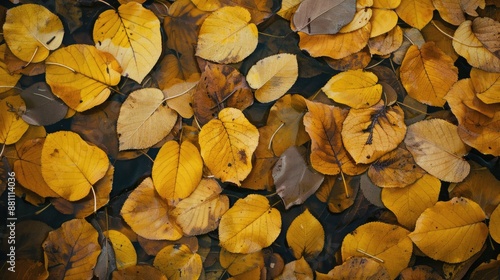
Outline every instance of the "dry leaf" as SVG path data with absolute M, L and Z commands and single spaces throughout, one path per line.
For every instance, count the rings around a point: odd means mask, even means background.
M 434 9 L 435 9 L 433 5 L 432 0 L 401 0 L 401 4 L 395 9 L 396 12 L 400 18 L 411 26 L 416 28 L 420 30 L 429 23 L 432 18 Z
M 371 27 L 370 38 L 373 38 L 379 36 L 388 32 L 395 28 L 398 21 L 398 15 L 393 10 L 384 8 L 372 8 L 372 16 L 370 19 Z
M 500 22 L 491 18 L 485 17 L 477 17 L 472 23 L 472 30 L 474 34 L 477 38 L 484 46 L 488 50 L 492 53 L 497 57 L 500 58 Z
M 372 38 L 369 40 L 368 44 L 371 54 L 383 56 L 388 55 L 394 52 L 400 48 L 403 42 L 403 30 L 398 26 L 396 26 L 388 32 Z
M 413 279 L 440 280 L 443 280 L 443 278 L 439 273 L 429 266 L 423 265 L 419 265 L 417 266 L 409 267 L 403 270 L 400 274 L 400 279 L 410 280 Z M 449 276 L 449 273 L 445 275 Z
M 311 268 L 305 259 L 303 257 L 299 259 L 286 264 L 282 274 L 274 279 L 279 280 L 286 280 L 290 279 L 305 280 L 312 280 L 313 278 L 313 272 Z
M 24 121 L 19 115 L 19 111 L 25 106 L 24 102 L 20 96 L 16 95 L 17 96 L 10 96 L 0 100 L 0 143 L 7 145 L 13 144 L 17 142 L 29 128 L 29 124 Z
M 474 90 L 480 100 L 487 104 L 500 103 L 500 94 L 497 93 L 500 92 L 500 73 L 495 73 L 489 72 L 476 68 L 472 68 L 470 74 L 472 85 L 473 83 Z
M 386 268 L 381 264 L 375 260 L 369 258 L 361 257 L 352 257 L 344 262 L 342 265 L 335 266 L 327 275 L 329 279 L 371 279 L 386 280 L 390 280 L 391 278 Z
M 222 248 L 219 257 L 221 266 L 226 269 L 229 274 L 233 276 L 237 276 L 249 271 L 256 267 L 260 269 L 264 267 L 264 255 L 262 251 L 258 251 L 253 253 L 246 254 L 242 254 L 232 253 Z
M 202 260 L 200 255 L 192 252 L 188 246 L 184 244 L 178 245 L 169 245 L 162 249 L 156 256 L 154 260 L 153 265 L 161 271 L 169 280 L 190 279 L 197 279 L 200 277 L 202 270 Z
M 341 28 L 352 20 L 356 11 L 356 0 L 341 0 L 327 1 L 320 4 L 316 1 L 312 0 L 303 0 L 293 15 L 292 20 L 294 26 L 296 30 L 312 35 L 319 34 L 337 34 Z
M 320 254 L 323 249 L 325 240 L 325 233 L 323 227 L 319 221 L 312 215 L 307 208 L 303 213 L 298 216 L 293 220 L 288 229 L 286 235 L 286 239 L 287 243 L 290 247 L 295 258 L 298 259 L 303 258 L 313 260 Z
M 43 82 L 39 82 L 33 84 L 21 92 L 21 96 L 25 102 L 26 106 L 26 110 L 22 116 L 23 120 L 32 125 L 44 126 L 53 124 L 63 119 L 67 115 L 68 107 L 52 93 L 48 85 Z
M 464 11 L 462 9 L 462 5 L 461 0 L 448 1 L 444 0 L 432 0 L 432 2 L 442 19 L 451 24 L 457 26 L 461 24 L 465 19 Z
M 17 83 L 21 76 L 20 74 L 11 74 L 7 67 L 7 64 L 5 63 L 5 59 L 4 59 L 7 47 L 6 44 L 1 44 L 0 47 L 0 84 L 0 93 L 6 92 L 7 91 L 14 87 Z
M 135 266 L 137 263 L 137 254 L 135 249 L 132 243 L 127 236 L 120 232 L 115 230 L 108 230 L 103 232 L 104 236 L 109 239 L 114 251 L 115 255 L 116 263 L 116 269 L 121 270 L 131 267 Z

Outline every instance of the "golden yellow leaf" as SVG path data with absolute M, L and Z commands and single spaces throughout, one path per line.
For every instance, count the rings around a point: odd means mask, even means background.
M 380 262 L 387 270 L 391 279 L 395 279 L 402 270 L 408 266 L 412 253 L 413 245 L 408 236 L 409 231 L 399 226 L 378 222 L 370 222 L 360 226 L 350 234 L 346 235 L 342 243 L 341 249 L 342 255 L 342 260 L 345 261 L 351 257 L 370 257 Z
M 229 209 L 229 200 L 227 196 L 221 195 L 222 189 L 215 179 L 202 179 L 192 194 L 188 197 L 182 200 L 177 204 L 172 212 L 172 216 L 176 218 L 176 223 L 181 227 L 185 235 L 191 236 L 204 234 L 216 229 L 218 227 L 221 216 Z
M 351 70 L 339 73 L 332 77 L 322 89 L 326 94 L 330 98 L 336 102 L 344 104 L 356 109 L 367 108 L 372 106 L 379 102 L 382 95 L 382 85 L 378 84 L 378 78 L 375 74 L 361 70 Z
M 438 47 L 455 61 L 458 59 L 459 55 L 455 51 L 452 45 L 453 38 L 451 37 L 443 36 L 443 32 L 447 34 L 454 34 L 455 29 L 450 27 L 447 23 L 441 20 L 437 19 L 433 19 L 433 24 L 428 24 L 421 30 L 421 34 L 425 40 L 425 42 L 434 41 Z M 414 41 L 413 37 L 411 40 Z M 424 43 L 423 41 L 420 45 Z
M 251 16 L 248 10 L 242 7 L 237 6 L 233 7 L 224 7 L 217 10 L 206 18 L 201 27 L 198 39 L 198 43 L 196 51 L 196 55 L 202 58 L 222 64 L 234 63 L 239 62 L 251 54 L 256 48 L 258 41 L 258 31 L 255 24 L 250 22 Z
M 360 6 L 358 2 L 357 4 L 357 10 L 352 20 L 346 25 L 342 27 L 339 31 L 339 33 L 346 33 L 354 31 L 359 29 L 363 27 L 369 23 L 373 13 L 371 8 L 367 6 L 361 7 Z
M 225 182 L 231 182 L 239 186 L 241 181 L 246 178 L 252 168 L 251 158 L 257 146 L 259 138 L 259 133 L 256 127 L 249 122 L 240 110 L 233 108 L 226 108 L 220 111 L 217 119 L 213 119 L 202 127 L 199 136 L 199 142 L 201 150 L 201 155 L 206 165 L 215 176 Z
M 182 229 L 172 219 L 169 213 L 171 210 L 165 201 L 156 193 L 152 179 L 149 177 L 142 181 L 140 185 L 131 193 L 125 202 L 120 212 L 123 218 L 135 233 L 143 237 L 154 240 L 177 240 L 182 237 Z
M 398 148 L 384 155 L 378 160 L 370 165 L 367 173 L 371 181 L 376 185 L 383 188 L 401 188 L 413 183 L 424 175 L 426 172 L 416 164 L 410 152 L 404 148 L 398 147 Z
M 320 222 L 312 215 L 307 208 L 303 213 L 298 216 L 293 220 L 288 229 L 286 235 L 286 240 L 288 245 L 291 249 L 293 254 L 296 259 L 300 259 L 302 257 L 313 260 L 320 254 L 323 249 L 325 240 L 325 232 Z
M 137 254 L 135 249 L 132 243 L 128 237 L 122 233 L 116 230 L 108 230 L 103 232 L 104 236 L 108 238 L 113 248 L 116 262 L 116 269 L 121 270 L 131 267 L 135 266 L 137 263 Z
M 23 100 L 18 94 L 14 96 L 9 96 L 5 98 L 0 100 L 0 143 L 7 145 L 13 144 L 17 142 L 29 128 L 29 124 L 22 119 L 18 113 L 18 111 L 25 107 L 25 104 Z
M 313 274 L 313 272 L 311 268 L 305 259 L 303 257 L 299 259 L 286 264 L 282 274 L 278 277 L 274 278 L 277 280 L 310 280 L 314 279 Z
M 405 279 L 409 280 L 414 279 L 439 280 L 443 280 L 443 278 L 440 273 L 439 273 L 433 268 L 429 266 L 425 265 L 418 265 L 416 266 L 408 267 L 403 270 L 400 274 L 400 279 Z M 451 279 L 455 278 L 451 275 L 444 272 L 444 276 L 445 275 L 450 278 L 447 279 Z
M 219 238 L 221 246 L 230 252 L 235 253 L 250 253 L 258 251 L 265 247 L 270 246 L 277 238 L 281 230 L 281 213 L 276 209 L 271 207 L 266 197 L 256 194 L 251 194 L 243 199 L 237 200 L 235 204 L 222 216 L 219 227 Z
M 420 49 L 414 45 L 409 48 L 402 62 L 400 70 L 400 75 L 401 81 L 410 96 L 425 104 L 433 106 L 442 107 L 446 102 L 444 97 L 452 86 L 458 79 L 458 68 L 454 66 L 454 61 L 436 46 L 434 42 L 426 42 Z
M 372 7 L 377 8 L 390 9 L 394 9 L 398 7 L 400 5 L 401 1 L 402 0 L 373 0 L 373 4 Z
M 473 22 L 467 19 L 466 21 L 462 22 L 453 35 L 454 39 L 452 43 L 453 47 L 458 54 L 466 59 L 468 63 L 472 66 L 488 72 L 500 72 L 500 58 L 487 49 L 484 45 L 473 32 L 472 28 Z
M 401 3 L 395 10 L 397 14 L 400 18 L 411 26 L 416 28 L 420 30 L 429 23 L 433 16 L 434 7 L 432 1 L 433 0 L 401 0 Z
M 462 1 L 458 0 L 448 1 L 450 0 L 432 0 L 434 6 L 439 13 L 442 19 L 451 24 L 457 26 L 461 24 L 465 19 L 464 11 L 462 9 Z
M 336 266 L 327 274 L 328 278 L 326 279 L 338 279 L 342 280 L 355 279 L 367 279 L 390 280 L 391 278 L 388 271 L 384 266 L 375 260 L 369 258 L 359 257 L 352 257 L 347 260 L 341 265 Z
M 346 33 L 341 33 L 330 35 L 309 35 L 303 32 L 298 32 L 300 38 L 299 45 L 300 49 L 307 51 L 312 57 L 326 56 L 335 59 L 341 59 L 350 55 L 358 52 L 364 48 L 367 44 L 370 36 L 371 24 L 366 24 L 366 25 L 356 30 Z
M 370 19 L 371 27 L 370 38 L 378 36 L 388 32 L 393 29 L 396 25 L 398 20 L 398 16 L 395 11 L 389 9 L 377 8 L 372 8 L 372 16 Z
M 161 90 L 154 88 L 144 88 L 131 92 L 121 107 L 117 123 L 117 130 L 119 141 L 119 147 L 120 151 L 130 149 L 142 149 L 151 147 L 168 135 L 174 126 L 177 120 L 177 113 L 164 103 L 164 95 Z
M 198 185 L 202 176 L 203 162 L 198 149 L 195 145 L 188 141 L 184 141 L 180 144 L 172 139 L 164 144 L 159 151 L 155 159 L 152 169 L 152 177 L 156 190 L 160 196 L 168 200 L 174 200 L 188 197 Z
M 347 152 L 343 145 L 341 137 L 342 125 L 348 113 L 348 110 L 344 110 L 337 107 L 315 102 L 306 101 L 308 111 L 303 118 L 303 122 L 306 130 L 311 138 L 311 148 L 310 159 L 312 167 L 320 173 L 330 175 L 335 175 L 341 172 L 350 175 L 357 175 L 363 173 L 367 167 L 366 165 L 356 164 L 352 158 Z
M 484 222 L 486 217 L 484 212 L 478 204 L 466 198 L 459 198 L 455 197 L 448 201 L 442 201 L 438 202 L 432 207 L 425 210 L 418 219 L 416 225 L 415 229 L 409 236 L 419 249 L 428 256 L 434 259 L 450 263 L 457 263 L 465 261 L 480 251 L 488 235 L 488 228 Z
M 62 42 L 64 34 L 64 28 L 62 22 L 58 17 L 43 6 L 35 4 L 25 4 L 7 10 L 3 31 L 4 37 L 7 44 L 14 55 L 23 61 L 36 63 L 45 60 L 48 56 L 50 51 L 59 48 Z
M 471 81 L 473 85 L 475 93 L 480 100 L 487 104 L 500 103 L 500 73 L 495 73 L 489 72 L 473 67 L 470 72 Z
M 405 140 L 406 147 L 412 154 L 414 159 L 417 164 L 430 174 L 441 180 L 449 182 L 460 182 L 469 174 L 470 166 L 468 162 L 462 158 L 467 154 L 469 149 L 462 141 L 459 136 L 456 126 L 442 119 L 431 119 L 415 123 L 409 126 Z
M 222 4 L 220 0 L 191 0 L 198 9 L 205 11 L 214 11 L 222 7 Z
M 491 214 L 490 219 L 489 228 L 489 232 L 491 236 L 495 242 L 500 243 L 500 203 L 494 210 Z
M 198 279 L 200 276 L 203 268 L 201 256 L 197 253 L 193 253 L 187 245 L 183 244 L 177 245 L 169 245 L 163 248 L 156 256 L 154 260 L 153 265 L 165 274 L 169 280 L 192 279 Z
M 249 69 L 246 78 L 249 86 L 256 90 L 255 93 L 255 97 L 259 102 L 264 103 L 273 101 L 284 95 L 294 84 L 298 77 L 298 68 L 297 59 L 295 54 L 280 53 L 280 54 L 273 55 L 260 60 Z
M 7 46 L 5 45 L 7 44 L 1 44 L 0 47 L 0 93 L 6 92 L 15 86 L 21 77 L 21 74 L 11 74 L 6 64 L 4 59 Z
M 84 219 L 73 219 L 62 224 L 60 228 L 50 232 L 42 245 L 45 255 L 47 259 L 46 264 L 49 268 L 50 277 L 57 279 L 90 279 L 93 275 L 93 270 L 96 265 L 98 257 L 101 251 L 101 247 L 98 242 L 98 233 L 94 227 Z
M 303 0 L 283 0 L 281 4 L 281 7 L 277 14 L 287 20 L 290 21 L 294 13 L 300 4 Z
M 219 257 L 221 266 L 226 269 L 229 274 L 233 276 L 236 276 L 249 271 L 256 267 L 261 268 L 265 268 L 264 259 L 264 255 L 261 250 L 253 253 L 245 254 L 232 253 L 222 248 Z
M 484 46 L 488 50 L 496 56 L 500 58 L 500 35 L 499 37 L 500 29 L 500 22 L 492 18 L 486 17 L 479 17 L 473 20 L 472 25 L 472 30 L 474 34 L 477 38 Z
M 106 10 L 100 14 L 94 25 L 93 34 L 93 38 L 97 48 L 102 51 L 107 52 L 114 56 L 121 66 L 123 70 L 122 75 L 141 83 L 146 75 L 149 73 L 160 57 L 162 50 L 162 40 L 159 20 L 153 12 L 145 8 L 140 4 L 135 2 L 131 2 L 119 6 L 118 10 Z
M 424 210 L 434 205 L 438 200 L 441 184 L 439 180 L 431 175 L 426 174 L 415 182 L 403 188 L 386 188 L 382 189 L 381 198 L 384 205 L 396 215 L 399 223 L 408 229 L 413 230 L 418 218 Z
M 345 182 L 343 181 L 342 176 L 325 176 L 325 179 L 320 187 L 316 193 L 316 197 L 322 202 L 328 204 L 328 208 L 331 212 L 335 213 L 339 213 L 345 210 L 353 205 L 354 203 L 360 187 L 360 176 L 353 177 L 349 176 L 344 176 Z
M 70 45 L 70 46 L 58 49 L 49 56 L 46 61 L 46 81 L 49 85 L 53 93 L 60 98 L 71 108 L 79 112 L 87 110 L 104 102 L 110 95 L 110 87 L 118 84 L 120 80 L 122 69 L 114 57 L 108 53 L 100 51 L 93 46 L 80 44 Z
M 369 40 L 368 45 L 371 54 L 379 55 L 381 56 L 388 55 L 394 52 L 400 48 L 403 42 L 403 31 L 400 27 L 396 25 L 393 29 L 384 34 L 374 37 Z
M 366 109 L 351 109 L 348 114 L 344 122 L 342 132 L 342 139 L 345 147 L 356 163 L 370 163 L 375 161 L 386 153 L 394 149 L 403 141 L 406 131 L 403 112 L 400 107 L 386 107 L 381 100 L 378 104 Z
M 108 170 L 110 163 L 107 154 L 102 150 L 96 146 L 88 144 L 76 133 L 69 131 L 61 131 L 48 134 L 42 148 L 41 163 L 42 176 L 49 187 L 60 196 L 70 201 L 75 201 L 85 197 L 96 182 L 103 178 Z

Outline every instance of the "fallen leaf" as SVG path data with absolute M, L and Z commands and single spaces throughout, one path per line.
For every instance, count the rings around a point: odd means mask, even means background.
M 436 271 L 431 267 L 429 266 L 423 265 L 419 265 L 417 266 L 409 267 L 404 269 L 400 274 L 401 279 L 417 279 L 438 280 L 443 280 L 444 278 Z
M 155 257 L 153 264 L 158 269 L 171 280 L 186 279 L 198 279 L 202 272 L 202 260 L 200 255 L 191 251 L 188 246 L 184 244 L 178 245 L 169 245 L 162 249 Z
M 32 125 L 43 126 L 53 124 L 63 119 L 67 115 L 68 107 L 52 93 L 49 86 L 43 82 L 39 82 L 33 84 L 21 92 L 21 96 L 25 102 L 26 110 L 22 116 L 23 120 Z
M 302 214 L 298 215 L 292 222 L 287 230 L 286 237 L 287 243 L 290 247 L 295 258 L 298 259 L 303 258 L 313 260 L 320 254 L 323 249 L 325 241 L 325 232 L 320 222 L 312 215 L 307 208 Z
M 411 152 L 416 163 L 430 174 L 441 180 L 449 182 L 460 182 L 469 174 L 470 166 L 468 162 L 462 158 L 469 152 L 467 146 L 463 143 L 458 134 L 456 126 L 442 119 L 431 119 L 415 123 L 409 126 L 405 140 L 406 147 Z
M 167 280 L 167 277 L 158 269 L 152 266 L 146 265 L 139 265 L 135 266 L 129 267 L 119 271 L 117 270 L 113 271 L 112 275 L 112 279 L 121 280 L 132 280 L 137 279 L 137 276 L 140 275 L 145 279 Z
M 275 279 L 282 280 L 293 279 L 308 280 L 312 280 L 313 278 L 313 272 L 311 268 L 305 259 L 302 256 L 302 258 L 290 262 L 285 265 L 283 272 L 280 276 L 275 278 Z
M 60 196 L 70 201 L 75 201 L 83 198 L 88 195 L 94 184 L 104 177 L 109 167 L 110 163 L 106 153 L 96 146 L 91 145 L 86 142 L 76 133 L 69 131 L 60 131 L 48 134 L 43 145 L 41 157 L 41 169 L 43 178 L 49 187 Z
M 7 145 L 13 144 L 17 142 L 29 128 L 29 124 L 24 121 L 19 115 L 19 110 L 25 106 L 24 102 L 20 96 L 16 95 L 17 96 L 10 96 L 0 100 L 0 143 Z
M 13 54 L 22 60 L 28 62 L 40 62 L 44 60 L 48 57 L 50 51 L 57 49 L 61 45 L 64 34 L 64 29 L 61 20 L 54 14 L 42 5 L 32 4 L 25 4 L 7 10 L 5 21 L 3 26 L 4 38 L 6 42 Z
M 498 35 L 500 31 L 500 22 L 491 18 L 485 17 L 479 17 L 474 19 L 472 23 L 472 30 L 474 34 L 477 38 L 484 46 L 487 50 L 494 54 L 498 58 L 500 58 L 500 35 Z
M 344 176 L 345 180 L 340 176 L 326 176 L 324 181 L 316 193 L 316 197 L 321 201 L 328 204 L 328 208 L 331 212 L 335 213 L 339 213 L 345 210 L 353 205 L 356 197 L 357 197 L 360 186 L 360 176 L 352 177 L 348 176 Z
M 493 211 L 491 214 L 490 219 L 489 228 L 489 232 L 491 236 L 495 242 L 500 243 L 500 203 Z
M 127 236 L 120 232 L 115 230 L 108 230 L 103 232 L 104 236 L 109 239 L 112 245 L 114 252 L 115 252 L 116 266 L 118 270 L 122 270 L 126 268 L 135 266 L 137 263 L 137 254 L 135 249 L 132 243 Z
M 421 31 L 421 34 L 427 43 L 431 41 L 435 42 L 438 47 L 455 61 L 457 60 L 459 56 L 454 49 L 452 44 L 453 40 L 453 37 L 444 36 L 443 32 L 447 34 L 453 34 L 455 31 L 455 29 L 450 27 L 447 23 L 442 20 L 437 19 L 433 19 L 431 24 L 426 25 Z
M 354 70 L 358 70 L 363 69 L 368 66 L 372 58 L 370 53 L 368 47 L 364 46 L 366 47 L 356 53 L 347 56 L 341 59 L 334 59 L 327 57 L 324 58 L 329 67 L 335 70 L 342 71 Z
M 347 24 L 342 27 L 339 31 L 339 33 L 347 33 L 361 28 L 370 22 L 373 12 L 371 8 L 373 1 L 366 1 L 366 3 L 363 3 L 363 1 L 356 1 L 356 12 L 354 15 L 352 20 Z
M 303 0 L 283 0 L 281 4 L 281 6 L 280 10 L 276 13 L 280 16 L 289 21 L 291 20 L 293 15 L 297 9 L 300 4 Z
M 140 4 L 136 2 L 128 2 L 130 3 L 120 5 L 117 10 L 107 10 L 101 13 L 94 24 L 93 37 L 97 49 L 109 53 L 116 58 L 124 71 L 120 74 L 140 83 L 143 81 L 144 77 L 149 73 L 160 57 L 162 50 L 162 40 L 160 26 L 160 22 L 153 12 L 145 8 Z
M 466 198 L 459 198 L 455 197 L 448 201 L 442 201 L 438 202 L 432 207 L 426 209 L 417 220 L 415 230 L 408 235 L 421 251 L 433 259 L 444 261 L 450 263 L 457 263 L 465 261 L 481 250 L 488 234 L 488 227 L 483 222 L 486 217 L 484 212 L 478 204 Z
M 253 253 L 246 254 L 232 253 L 222 248 L 219 257 L 221 266 L 232 276 L 236 276 L 252 270 L 252 269 L 256 267 L 260 269 L 264 267 L 264 255 L 261 250 Z
M 0 93 L 6 92 L 15 86 L 21 77 L 21 75 L 19 74 L 11 74 L 7 67 L 7 65 L 5 62 L 5 55 L 7 47 L 6 44 L 1 44 L 0 47 L 0 81 L 1 79 Z
M 464 11 L 462 9 L 462 1 L 458 0 L 453 1 L 437 0 L 432 0 L 432 2 L 442 19 L 451 24 L 457 26 L 461 24 L 465 19 Z
M 317 34 L 337 34 L 341 28 L 352 20 L 356 11 L 356 0 L 343 0 L 327 1 L 318 6 L 318 2 L 313 0 L 304 0 L 299 5 L 292 18 L 293 26 L 294 24 L 296 30 L 312 35 Z
M 470 72 L 470 77 L 474 88 L 474 92 L 476 93 L 478 98 L 482 101 L 487 104 L 500 103 L 500 96 L 498 93 L 500 90 L 500 73 L 495 73 L 489 72 L 476 68 L 472 68 Z
M 434 9 L 435 9 L 433 5 L 432 0 L 401 0 L 401 3 L 395 10 L 397 14 L 400 18 L 411 26 L 416 28 L 420 30 L 430 22 L 432 18 Z
M 0 275 L 4 280 L 27 279 L 43 280 L 49 278 L 49 273 L 44 263 L 42 262 L 29 259 L 20 259 L 15 261 L 18 267 L 22 267 L 22 271 L 17 270 L 13 274 L 8 268 L 2 269 Z
M 219 227 L 219 238 L 221 246 L 230 252 L 235 253 L 250 253 L 258 251 L 272 244 L 278 236 L 281 230 L 281 215 L 278 210 L 270 206 L 267 198 L 261 195 L 251 194 L 244 198 L 237 200 L 233 206 L 222 216 Z
M 388 32 L 395 28 L 398 21 L 398 16 L 394 10 L 384 7 L 378 8 L 372 8 L 372 16 L 370 19 L 371 27 L 370 38 L 373 38 L 379 36 Z
M 399 26 L 395 26 L 395 27 L 386 33 L 370 38 L 368 44 L 371 54 L 383 56 L 391 54 L 400 48 L 403 42 L 403 30 Z
M 328 279 L 369 279 L 390 280 L 391 278 L 386 268 L 381 264 L 375 260 L 369 258 L 361 257 L 352 257 L 344 262 L 343 264 L 336 266 L 331 270 L 327 273 Z
M 403 41 L 401 45 L 397 50 L 392 53 L 392 59 L 395 63 L 400 64 L 401 64 L 404 57 L 409 47 L 415 45 L 419 47 L 419 48 L 426 42 L 423 37 L 419 30 L 415 28 L 402 28 L 403 32 Z M 451 47 L 451 42 L 450 45 Z

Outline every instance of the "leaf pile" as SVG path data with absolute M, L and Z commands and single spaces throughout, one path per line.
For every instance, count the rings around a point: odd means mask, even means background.
M 468 273 L 472 276 L 499 270 L 500 214 L 500 17 L 496 1 L 388 0 L 249 0 L 49 1 L 46 5 L 14 0 L 0 7 L 0 159 L 0 183 L 4 184 L 9 170 L 16 174 L 19 212 L 29 212 L 17 227 L 26 234 L 18 236 L 18 266 L 26 267 L 23 278 L 122 279 L 144 278 L 159 279 L 366 279 L 459 279 Z M 32 205 L 67 215 L 47 220 L 54 228 L 33 220 Z M 496 254 L 496 260 L 490 262 L 484 251 Z M 11 277 L 4 264 L 0 275 Z

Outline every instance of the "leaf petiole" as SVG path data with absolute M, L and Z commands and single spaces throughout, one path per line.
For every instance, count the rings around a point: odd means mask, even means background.
M 70 67 L 66 65 L 55 62 L 45 62 L 45 64 L 52 65 L 54 65 L 62 67 L 67 69 L 73 72 L 74 73 L 78 72 L 77 71 Z
M 374 259 L 382 263 L 384 263 L 384 260 L 381 259 L 373 255 L 368 253 L 365 251 L 361 249 L 357 248 L 356 251 L 361 253 Z
M 272 142 L 274 138 L 277 133 L 285 124 L 286 123 L 281 123 L 281 124 L 274 132 L 271 136 L 268 144 L 268 150 L 271 150 L 272 148 Z

